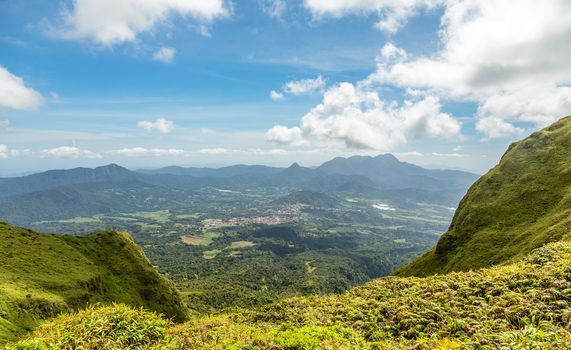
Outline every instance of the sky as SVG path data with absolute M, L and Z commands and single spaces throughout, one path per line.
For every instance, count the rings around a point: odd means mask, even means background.
M 242 163 L 287 166 L 294 162 L 311 167 L 337 156 L 394 154 L 401 160 L 433 168 L 460 169 L 483 173 L 496 164 L 509 144 L 571 113 L 571 1 L 563 0 L 181 0 L 0 0 L 0 177 L 55 168 L 90 167 L 113 163 L 136 169 L 170 165 L 211 167 Z

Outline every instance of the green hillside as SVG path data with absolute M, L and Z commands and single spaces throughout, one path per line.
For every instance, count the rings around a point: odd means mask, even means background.
M 571 115 L 523 140 L 512 144 L 502 158 L 500 163 L 474 184 L 460 203 L 449 229 L 441 238 L 436 247 L 417 260 L 397 271 L 397 275 L 415 275 L 419 276 L 465 270 L 488 266 L 522 256 L 548 242 L 571 238 Z
M 2 262 L 0 266 L 0 343 L 20 336 L 26 331 L 35 327 L 44 319 L 54 316 L 63 311 L 84 307 L 89 303 L 114 301 L 147 308 L 179 321 L 186 319 L 185 308 L 174 286 L 168 281 L 157 273 L 144 254 L 127 233 L 105 232 L 86 237 L 78 237 L 37 233 L 29 230 L 15 227 L 0 222 L 0 255 Z
M 391 277 L 379 279 L 340 295 L 292 298 L 254 310 L 199 318 L 180 325 L 170 324 L 153 314 L 119 305 L 97 309 L 92 308 L 70 315 L 63 315 L 43 325 L 29 338 L 9 347 L 16 349 L 51 349 L 116 349 L 135 348 L 158 349 L 464 349 L 567 349 L 571 341 L 571 242 L 557 242 L 540 248 L 524 259 L 511 265 L 423 278 L 407 277 Z

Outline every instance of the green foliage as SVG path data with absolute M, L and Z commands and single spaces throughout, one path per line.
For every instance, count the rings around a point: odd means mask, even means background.
M 532 252 L 528 257 L 513 264 L 468 272 L 459 272 L 422 278 L 387 277 L 379 279 L 340 295 L 303 297 L 292 298 L 253 310 L 236 311 L 215 316 L 200 317 L 179 325 L 170 326 L 158 337 L 136 343 L 129 343 L 130 347 L 159 346 L 165 349 L 418 349 L 567 349 L 571 341 L 571 242 L 550 243 Z M 44 326 L 30 338 L 11 346 L 17 348 L 37 344 L 44 347 L 61 333 L 83 337 L 92 332 L 61 317 Z M 102 319 L 99 315 L 113 312 L 111 307 L 100 311 L 94 309 L 76 315 L 87 318 Z M 115 344 L 116 336 L 103 337 L 95 336 L 99 343 Z M 81 320 L 82 325 L 93 325 L 98 329 L 109 326 L 92 320 Z M 141 328 L 147 329 L 144 321 L 134 333 L 139 334 Z
M 132 309 L 123 304 L 114 304 L 110 306 L 97 307 L 91 306 L 84 310 L 75 313 L 62 315 L 49 322 L 45 323 L 32 333 L 30 338 L 23 340 L 16 345 L 7 347 L 8 349 L 21 350 L 66 349 L 91 349 L 95 350 L 130 349 L 147 349 L 152 348 L 159 349 L 167 344 L 168 338 L 165 338 L 165 331 L 170 322 L 151 312 L 141 309 Z
M 35 328 L 42 320 L 72 309 L 85 307 L 88 303 L 101 302 L 122 302 L 132 305 L 143 306 L 180 321 L 186 318 L 185 308 L 174 285 L 159 275 L 149 262 L 141 250 L 127 233 L 103 232 L 85 237 L 77 237 L 36 233 L 30 230 L 15 227 L 0 222 L 0 255 L 3 259 L 0 265 L 0 343 L 19 337 L 24 332 Z
M 502 158 L 499 164 L 475 183 L 461 202 L 448 231 L 441 238 L 436 247 L 417 260 L 399 270 L 396 275 L 424 275 L 466 270 L 493 265 L 521 257 L 548 242 L 571 238 L 571 115 L 519 142 L 512 144 Z
M 296 191 L 274 201 L 274 204 L 282 205 L 289 204 L 302 204 L 316 207 L 329 208 L 335 208 L 340 206 L 340 202 L 336 199 L 328 195 L 322 193 L 311 191 Z

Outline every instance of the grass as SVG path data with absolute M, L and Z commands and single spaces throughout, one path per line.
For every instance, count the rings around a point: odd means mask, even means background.
M 26 332 L 36 327 L 42 320 L 70 310 L 84 307 L 92 302 L 121 302 L 137 306 L 143 306 L 179 320 L 185 319 L 186 312 L 177 291 L 172 284 L 157 273 L 141 250 L 127 233 L 105 232 L 86 237 L 42 234 L 0 223 L 0 255 L 2 259 L 0 266 L 0 343 L 18 338 Z
M 206 238 L 201 236 L 191 235 L 183 235 L 182 237 L 181 235 L 181 240 L 186 244 L 196 246 L 205 245 Z
M 188 214 L 176 214 L 176 218 L 179 219 L 183 220 L 186 219 L 200 219 L 202 216 L 202 214 L 198 213 L 192 213 Z
M 234 241 L 236 242 L 232 242 L 230 246 L 225 249 L 242 249 L 254 247 L 256 245 L 254 242 L 248 241 Z
M 389 277 L 379 279 L 340 295 L 303 297 L 292 298 L 253 310 L 240 310 L 218 315 L 200 317 L 178 325 L 166 324 L 140 310 L 131 311 L 123 306 L 92 309 L 69 316 L 61 316 L 41 327 L 28 338 L 19 343 L 10 345 L 8 349 L 45 349 L 51 344 L 64 344 L 53 349 L 64 349 L 74 339 L 83 339 L 81 346 L 86 349 L 108 348 L 218 349 L 568 349 L 571 339 L 571 242 L 560 242 L 546 245 L 514 264 L 466 272 L 459 272 L 422 278 L 410 277 Z M 110 331 L 106 337 L 100 329 L 113 330 L 117 322 L 110 322 L 108 315 L 115 313 L 128 316 L 121 322 L 134 328 L 133 334 L 142 341 L 125 343 L 130 334 Z M 144 330 L 156 327 L 157 331 L 149 333 Z
M 441 238 L 436 247 L 417 260 L 398 271 L 398 275 L 425 275 L 466 270 L 493 265 L 523 256 L 533 249 L 541 246 L 546 243 L 571 238 L 571 145 L 571 115 L 519 142 L 512 144 L 502 158 L 499 164 L 476 182 L 469 190 L 456 211 L 449 229 Z
M 213 243 L 214 239 L 215 239 L 221 236 L 221 232 L 211 231 L 207 231 L 199 235 L 185 235 L 181 236 L 181 240 L 186 244 L 197 246 L 207 246 Z
M 168 222 L 170 215 L 170 211 L 168 210 L 161 210 L 159 211 L 143 211 L 131 213 L 127 213 L 123 214 L 122 215 L 142 218 L 152 220 L 158 223 L 159 223 L 163 224 Z
M 215 249 L 213 250 L 204 251 L 203 254 L 203 258 L 207 260 L 210 260 L 215 258 L 218 254 L 222 252 L 222 250 L 218 249 Z
M 59 220 L 57 221 L 60 223 L 74 223 L 79 224 L 98 223 L 102 220 L 98 217 L 77 217 L 69 219 Z

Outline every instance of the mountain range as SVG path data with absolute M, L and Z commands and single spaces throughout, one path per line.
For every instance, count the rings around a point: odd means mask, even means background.
M 303 167 L 294 162 L 288 169 L 254 165 L 238 165 L 220 168 L 195 168 L 169 167 L 153 170 L 132 171 L 115 164 L 98 167 L 93 169 L 79 168 L 64 170 L 53 170 L 16 178 L 0 178 L 0 219 L 26 226 L 35 221 L 58 219 L 102 213 L 144 210 L 155 210 L 176 201 L 181 191 L 191 191 L 206 187 L 229 188 L 283 188 L 293 191 L 308 190 L 325 193 L 354 193 L 383 197 L 397 201 L 430 202 L 454 207 L 466 190 L 477 178 L 476 174 L 459 171 L 426 169 L 404 162 L 389 154 L 372 157 L 357 156 L 348 158 L 336 158 L 316 168 Z M 161 203 L 145 201 L 151 193 L 161 193 L 164 199 Z

